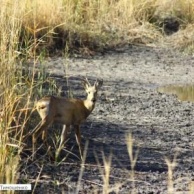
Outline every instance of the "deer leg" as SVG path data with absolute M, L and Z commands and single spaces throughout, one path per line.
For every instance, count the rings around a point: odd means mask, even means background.
M 75 125 L 74 127 L 76 139 L 78 145 L 81 158 L 82 161 L 83 158 L 83 150 L 81 144 L 81 139 L 80 126 L 79 125 Z
M 48 144 L 48 128 L 42 131 L 42 135 L 41 138 L 43 142 L 47 149 L 48 148 L 51 146 Z
M 35 152 L 36 146 L 36 142 L 39 137 L 40 136 L 42 132 L 44 132 L 43 137 L 43 138 L 47 138 L 47 136 L 45 136 L 45 131 L 47 132 L 48 127 L 52 124 L 53 121 L 47 116 L 41 121 L 41 124 L 36 127 L 35 130 L 34 134 L 32 136 L 33 149 L 33 153 Z

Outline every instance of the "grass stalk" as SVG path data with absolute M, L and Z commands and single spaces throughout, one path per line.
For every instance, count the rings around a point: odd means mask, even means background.
M 107 194 L 109 193 L 111 189 L 109 187 L 110 174 L 111 170 L 112 154 L 110 154 L 107 158 L 104 154 L 104 152 L 102 152 L 103 166 L 103 168 L 100 164 L 100 162 L 96 153 L 95 152 L 95 156 L 98 166 L 98 167 L 103 179 L 103 186 L 102 184 L 103 190 L 103 194 Z
M 112 154 L 111 156 L 110 154 L 108 158 L 105 157 L 104 153 L 102 153 L 103 157 L 104 168 L 103 181 L 104 185 L 103 183 L 103 194 L 108 194 L 109 192 L 109 183 L 111 168 Z
M 139 150 L 135 151 L 135 154 L 134 151 L 134 147 L 133 149 L 134 144 L 134 140 L 131 133 L 130 133 L 126 135 L 126 142 L 128 153 L 130 160 L 131 169 L 130 174 L 130 178 L 132 182 L 132 193 L 134 193 L 135 187 L 135 166 L 137 161 Z
M 178 154 L 176 153 L 174 156 L 172 161 L 166 157 L 165 156 L 165 161 L 168 167 L 168 179 L 167 184 L 168 182 L 168 194 L 172 194 L 176 191 L 174 191 L 173 180 L 173 172 L 176 166 L 177 166 L 177 161 L 176 163 L 177 157 Z
M 81 183 L 81 179 L 82 179 L 85 166 L 86 157 L 87 153 L 88 147 L 89 142 L 87 140 L 84 147 L 83 157 L 82 158 L 80 171 L 77 184 L 76 189 L 76 190 L 75 194 L 78 194 L 80 190 Z

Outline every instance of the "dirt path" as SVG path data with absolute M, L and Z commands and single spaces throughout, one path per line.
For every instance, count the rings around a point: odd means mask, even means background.
M 168 95 L 157 92 L 157 87 L 172 84 L 191 84 L 194 80 L 194 57 L 185 55 L 171 50 L 146 47 L 139 47 L 133 46 L 119 51 L 110 52 L 102 56 L 96 56 L 90 59 L 72 58 L 65 62 L 62 58 L 51 59 L 46 62 L 47 70 L 58 80 L 58 84 L 62 84 L 65 82 L 61 78 L 64 74 L 64 69 L 71 76 L 69 80 L 70 87 L 76 97 L 79 96 L 83 97 L 84 93 L 78 78 L 80 76 L 88 76 L 89 80 L 94 80 L 99 77 L 104 79 L 104 85 L 99 94 L 99 99 L 96 107 L 94 111 L 82 128 L 83 144 L 89 139 L 89 143 L 86 160 L 86 164 L 80 184 L 80 193 L 102 193 L 103 185 L 103 178 L 100 169 L 104 170 L 103 166 L 102 151 L 107 158 L 112 152 L 112 158 L 110 180 L 110 185 L 116 193 L 126 194 L 131 192 L 133 186 L 130 177 L 130 160 L 128 155 L 125 137 L 127 133 L 132 133 L 134 140 L 134 151 L 139 150 L 135 171 L 135 192 L 141 194 L 149 194 L 153 193 L 162 194 L 167 193 L 167 186 L 168 170 L 164 157 L 168 157 L 171 161 L 177 152 L 176 166 L 173 173 L 174 193 L 184 194 L 188 193 L 194 174 L 194 150 L 193 146 L 194 132 L 194 104 L 190 102 L 182 102 L 177 99 L 175 95 Z M 70 156 L 66 161 L 57 166 L 47 162 L 45 163 L 41 172 L 40 180 L 35 193 L 62 193 L 75 193 L 80 170 L 80 165 L 79 160 Z M 30 164 L 26 171 L 21 173 L 23 178 L 25 172 L 27 177 L 32 179 L 36 177 L 40 171 L 41 161 Z M 69 144 L 69 148 L 76 143 L 73 134 Z M 77 147 L 75 147 L 72 152 L 77 153 Z M 98 166 L 96 158 L 98 158 L 101 168 Z M 57 186 L 57 182 L 62 184 Z M 119 188 L 114 187 L 119 184 Z

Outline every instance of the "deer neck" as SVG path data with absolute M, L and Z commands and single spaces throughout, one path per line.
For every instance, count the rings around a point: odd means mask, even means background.
M 91 113 L 93 110 L 95 106 L 95 103 L 92 101 L 87 99 L 85 100 L 84 101 L 84 105 L 87 110 Z

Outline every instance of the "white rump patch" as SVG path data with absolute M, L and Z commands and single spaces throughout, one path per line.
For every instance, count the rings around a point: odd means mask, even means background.
M 42 119 L 46 117 L 48 114 L 50 109 L 49 105 L 50 107 L 50 101 L 49 100 L 47 101 L 41 101 L 38 103 L 39 113 Z
M 41 103 L 41 104 L 47 107 L 49 106 L 50 102 L 51 101 L 44 101 L 42 102 Z
M 50 107 L 49 108 L 50 102 L 51 101 L 45 101 L 44 104 L 46 108 L 46 117 L 48 115 Z

